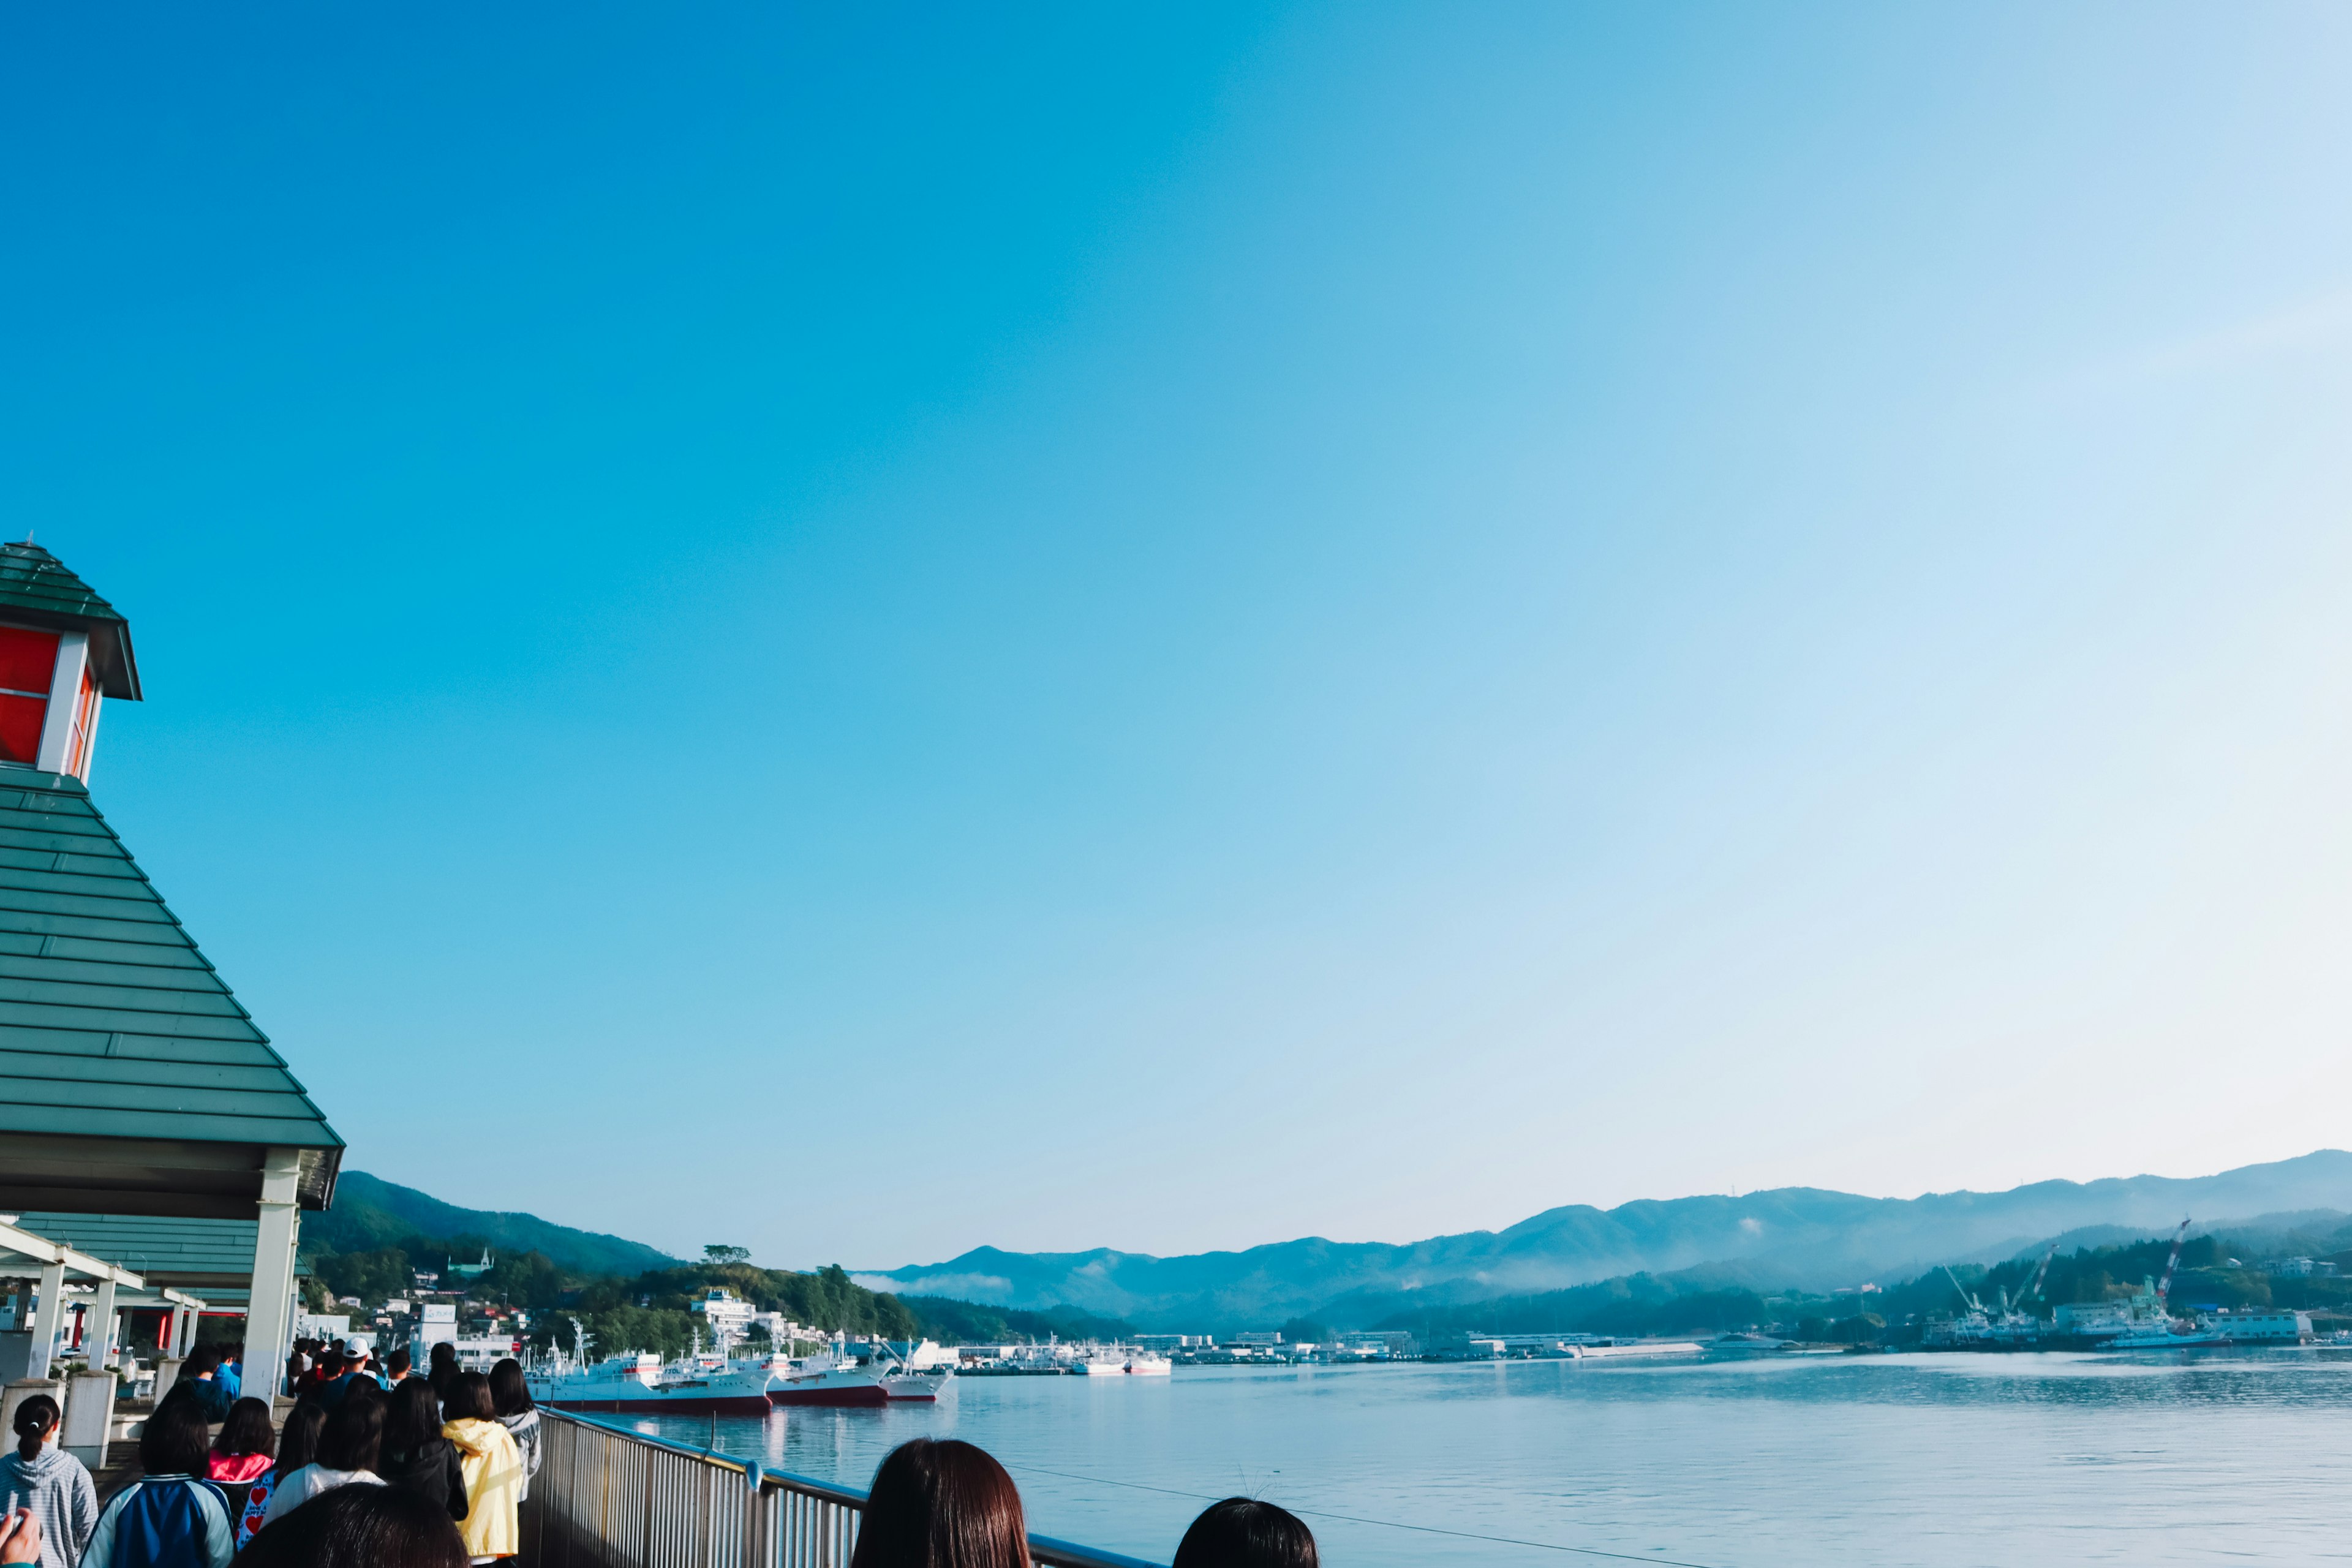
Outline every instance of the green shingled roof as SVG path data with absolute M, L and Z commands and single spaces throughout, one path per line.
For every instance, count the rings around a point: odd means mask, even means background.
M 22 1228 L 144 1275 L 150 1285 L 187 1286 L 202 1296 L 206 1289 L 236 1288 L 241 1300 L 254 1266 L 257 1228 L 257 1221 L 26 1211 L 16 1222 Z
M 93 663 L 101 691 L 108 697 L 137 700 L 141 694 L 127 619 L 43 548 L 28 542 L 0 544 L 0 620 L 84 632 L 89 636 Z
M 330 1194 L 342 1142 L 166 906 L 75 778 L 0 764 L 0 1133 L 319 1149 L 305 1199 L 319 1204 Z

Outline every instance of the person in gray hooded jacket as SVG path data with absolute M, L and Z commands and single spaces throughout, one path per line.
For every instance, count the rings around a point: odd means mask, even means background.
M 48 1395 L 33 1395 L 19 1405 L 13 1423 L 18 1447 L 0 1457 L 0 1515 L 22 1509 L 30 1512 L 40 1524 L 40 1568 L 75 1568 L 96 1526 L 99 1511 L 93 1479 L 80 1460 L 48 1444 L 60 1421 L 59 1405 Z
M 519 1500 L 527 1500 L 530 1480 L 540 1468 L 541 1457 L 541 1421 L 528 1390 L 526 1376 L 520 1363 L 510 1357 L 496 1363 L 488 1377 L 498 1418 L 514 1438 L 524 1468 Z

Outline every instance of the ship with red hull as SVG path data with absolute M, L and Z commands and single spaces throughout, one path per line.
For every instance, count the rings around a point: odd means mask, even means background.
M 913 1373 L 894 1358 L 857 1358 L 836 1352 L 790 1361 L 775 1357 L 768 1364 L 767 1399 L 777 1406 L 879 1406 L 906 1403 L 940 1403 L 952 1398 L 956 1390 L 951 1372 Z

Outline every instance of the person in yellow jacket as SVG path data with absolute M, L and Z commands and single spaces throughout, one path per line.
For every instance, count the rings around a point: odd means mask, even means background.
M 479 1564 L 515 1555 L 519 1549 L 519 1509 L 524 1472 L 520 1451 L 510 1433 L 498 1419 L 488 1378 L 478 1372 L 454 1374 L 443 1390 L 443 1434 L 457 1449 L 468 1507 L 458 1526 L 472 1563 Z

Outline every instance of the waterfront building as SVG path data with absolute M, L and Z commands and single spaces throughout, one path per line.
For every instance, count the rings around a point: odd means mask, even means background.
M 740 1300 L 731 1289 L 714 1287 L 707 1289 L 702 1297 L 690 1302 L 688 1310 L 706 1320 L 712 1344 L 734 1343 L 745 1337 L 749 1325 L 758 1314 L 751 1303 Z
M 2237 1343 L 2277 1343 L 2298 1344 L 2309 1342 L 2314 1333 L 2311 1320 L 2307 1312 L 2263 1308 L 2218 1309 L 2200 1325 Z
M 1213 1347 L 1215 1343 L 1213 1337 L 1206 1335 L 1160 1333 L 1134 1335 L 1132 1342 L 1139 1348 L 1166 1354 Z
M 500 1333 L 457 1336 L 451 1341 L 456 1352 L 459 1367 L 464 1371 L 488 1373 L 501 1360 L 510 1357 L 520 1357 L 524 1342 L 516 1335 Z
M 1338 1335 L 1332 1347 L 1334 1354 L 1351 1359 L 1402 1359 L 1420 1354 L 1420 1346 L 1414 1335 L 1406 1331 L 1360 1331 Z
M 271 1366 L 293 1338 L 299 1215 L 331 1203 L 344 1145 L 100 813 L 88 784 L 104 703 L 142 697 L 128 620 L 47 551 L 28 542 L 0 545 L 0 1205 L 26 1243 L 0 1238 L 0 1278 L 35 1281 L 27 1337 L 0 1353 L 46 1378 L 66 1328 L 69 1276 L 98 1280 L 86 1301 L 92 1363 L 110 1363 L 133 1260 L 151 1258 L 214 1281 L 194 1308 L 184 1290 L 147 1291 L 166 1351 L 193 1342 L 195 1310 L 244 1316 L 248 1371 Z M 96 1259 L 105 1278 L 72 1261 Z
M 1265 1332 L 1252 1331 L 1234 1335 L 1227 1342 L 1234 1347 L 1250 1349 L 1268 1349 L 1277 1347 L 1284 1343 L 1283 1336 L 1278 1332 Z

